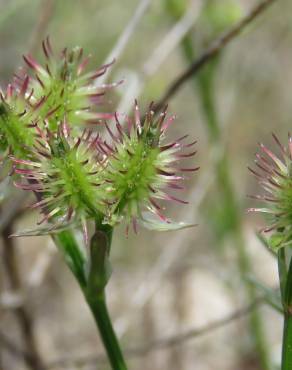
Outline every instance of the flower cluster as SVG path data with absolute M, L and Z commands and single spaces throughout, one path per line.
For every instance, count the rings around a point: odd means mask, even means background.
M 110 65 L 106 65 L 93 72 L 83 73 L 88 60 L 82 57 L 82 48 L 64 49 L 60 58 L 55 58 L 49 40 L 43 41 L 43 49 L 46 59 L 46 64 L 44 68 L 30 56 L 25 56 L 24 60 L 30 68 L 30 75 L 22 74 L 16 76 L 13 86 L 9 85 L 6 94 L 1 94 L 0 119 L 1 142 L 3 150 L 9 149 L 9 157 L 12 161 L 16 187 L 35 192 L 37 200 L 31 208 L 39 208 L 43 216 L 39 223 L 48 223 L 48 230 L 73 222 L 83 225 L 84 235 L 87 240 L 86 221 L 91 218 L 100 223 L 114 225 L 124 220 L 136 230 L 138 221 L 147 226 L 163 229 L 174 229 L 188 226 L 181 223 L 171 223 L 164 214 L 160 200 L 188 203 L 172 193 L 183 189 L 184 173 L 198 170 L 198 167 L 186 167 L 179 163 L 197 153 L 192 148 L 196 142 L 186 143 L 187 135 L 172 142 L 165 142 L 166 131 L 176 117 L 167 115 L 166 107 L 160 115 L 156 116 L 151 103 L 145 117 L 141 117 L 137 101 L 131 118 L 118 113 L 111 114 L 98 111 L 105 91 L 117 84 L 97 86 L 96 79 L 107 71 Z M 92 124 L 103 122 L 107 133 L 107 139 L 97 132 Z
M 256 154 L 256 158 L 255 162 L 257 169 L 248 168 L 257 179 L 266 194 L 261 195 L 254 195 L 250 197 L 266 203 L 266 207 L 262 208 L 250 208 L 249 212 L 260 212 L 268 215 L 269 219 L 269 225 L 263 228 L 262 231 L 267 233 L 273 231 L 273 235 L 271 239 L 271 247 L 275 249 L 289 245 L 292 239 L 292 139 L 290 134 L 288 140 L 288 147 L 282 145 L 277 137 L 273 133 L 273 138 L 279 149 L 280 156 L 275 154 L 263 144 L 260 144 L 260 152 Z

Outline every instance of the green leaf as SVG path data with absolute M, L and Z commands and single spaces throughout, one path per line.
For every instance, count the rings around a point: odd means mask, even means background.
M 64 223 L 55 224 L 51 224 L 41 227 L 30 229 L 26 229 L 15 233 L 10 235 L 10 237 L 20 237 L 39 236 L 56 234 L 69 229 L 73 226 L 77 226 L 76 222 L 65 223 L 63 222 Z
M 27 229 L 10 235 L 10 237 L 21 237 L 36 236 L 51 235 L 58 249 L 62 254 L 68 266 L 73 273 L 77 279 L 81 287 L 85 287 L 86 283 L 86 275 L 85 271 L 86 257 L 81 247 L 76 240 L 72 227 L 77 227 L 78 225 L 77 221 L 73 221 L 69 223 L 64 223 L 50 224 L 42 227 L 31 229 Z
M 143 225 L 146 228 L 150 230 L 159 231 L 173 231 L 180 230 L 196 226 L 198 225 L 194 224 L 193 224 L 181 222 L 176 222 L 170 221 L 168 222 L 160 220 L 159 218 L 154 216 L 151 212 L 146 212 L 142 214 L 142 219 L 139 220 L 139 223 Z
M 84 289 L 86 285 L 86 257 L 84 252 L 81 247 L 76 240 L 73 230 L 64 230 L 52 236 L 54 241 L 57 245 L 58 249 L 64 257 L 67 264 L 72 272 L 75 276 L 79 283 L 82 288 Z
M 265 237 L 260 233 L 258 233 L 260 232 L 256 233 L 256 235 L 258 239 L 269 252 L 275 257 L 277 257 L 277 252 L 272 248 L 271 247 L 269 243 L 269 239 Z
M 287 235 L 283 233 L 276 233 L 272 235 L 269 240 L 269 245 L 271 249 L 275 252 L 278 252 L 279 249 L 284 247 L 288 247 L 292 246 L 292 242 L 290 233 Z

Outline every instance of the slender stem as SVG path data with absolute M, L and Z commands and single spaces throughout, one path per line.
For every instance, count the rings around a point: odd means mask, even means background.
M 89 306 L 91 310 L 98 328 L 105 348 L 113 370 L 128 370 L 120 348 L 117 338 L 115 334 L 107 308 L 105 296 L 104 292 L 97 294 L 94 298 L 91 295 L 86 297 Z
M 90 244 L 90 264 L 86 289 L 84 290 L 84 294 L 92 312 L 113 370 L 125 370 L 127 369 L 118 341 L 111 323 L 111 320 L 106 306 L 105 289 L 109 279 L 111 272 L 109 257 L 112 239 L 113 228 L 108 225 L 103 225 L 97 218 L 96 223 L 96 229 L 95 233 L 92 237 Z
M 69 230 L 66 230 L 52 236 L 52 240 L 53 239 L 56 245 L 63 255 L 68 266 L 76 278 L 79 284 L 82 289 L 86 286 L 86 281 L 84 265 L 85 265 L 85 258 L 82 254 L 78 244 L 75 238 L 73 231 Z
M 86 262 L 72 231 L 68 230 L 52 236 L 59 249 L 65 257 L 65 261 L 71 270 L 79 284 L 95 320 L 98 329 L 113 370 L 127 370 L 125 362 L 116 336 L 113 328 L 106 304 L 105 293 L 105 287 L 108 281 L 110 275 L 109 254 L 112 236 L 112 228 L 106 225 L 97 224 L 96 232 L 92 238 L 90 245 L 90 260 Z M 89 271 L 85 274 L 86 268 L 85 263 L 89 263 L 88 267 Z
M 281 369 L 284 370 L 291 370 L 292 368 L 292 314 L 290 313 L 285 313 L 284 318 L 284 327 L 283 336 L 282 357 L 282 365 Z
M 284 328 L 283 332 L 282 355 L 282 365 L 281 370 L 292 370 L 292 257 L 290 260 L 290 264 L 289 269 L 285 281 L 281 280 L 282 289 L 284 292 L 284 297 L 282 296 L 283 303 L 284 309 Z M 281 279 L 281 272 L 279 268 L 280 278 Z M 280 252 L 279 254 L 279 260 L 281 257 Z M 283 283 L 285 285 L 283 288 Z
M 280 286 L 282 301 L 283 308 L 285 305 L 285 291 L 288 273 L 286 259 L 286 253 L 285 248 L 281 248 L 278 252 L 278 270 Z

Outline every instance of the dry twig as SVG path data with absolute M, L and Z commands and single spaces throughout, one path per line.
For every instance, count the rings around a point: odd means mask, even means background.
M 214 58 L 233 40 L 249 25 L 273 3 L 277 0 L 263 0 L 258 4 L 241 20 L 227 32 L 222 35 L 211 44 L 193 63 L 189 65 L 187 69 L 172 82 L 162 97 L 155 106 L 154 110 L 157 112 L 161 110 L 169 100 L 172 97 L 176 94 L 185 83 L 197 73 L 210 61 Z
M 145 84 L 147 80 L 156 73 L 175 48 L 179 45 L 181 41 L 193 26 L 194 26 L 202 8 L 202 0 L 193 0 L 187 9 L 184 16 L 168 31 L 165 37 L 158 41 L 158 46 L 153 51 L 142 66 L 139 73 L 132 73 L 128 72 L 127 81 L 127 87 L 124 92 L 120 103 L 117 110 L 127 114 L 132 105 L 135 98 L 136 100 L 142 92 Z

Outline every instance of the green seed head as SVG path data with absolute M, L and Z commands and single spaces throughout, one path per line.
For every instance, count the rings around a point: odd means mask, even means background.
M 195 171 L 199 168 L 182 168 L 179 164 L 182 159 L 193 156 L 196 152 L 182 153 L 183 148 L 189 148 L 196 143 L 183 144 L 184 137 L 174 142 L 163 144 L 167 128 L 173 120 L 173 116 L 166 118 L 166 110 L 156 119 L 151 104 L 145 118 L 142 123 L 137 103 L 135 103 L 134 119 L 128 119 L 127 127 L 123 129 L 116 115 L 116 134 L 106 125 L 109 133 L 114 142 L 110 145 L 100 147 L 108 157 L 106 170 L 103 174 L 105 194 L 109 208 L 109 222 L 125 219 L 128 224 L 132 220 L 135 229 L 136 221 L 143 219 L 143 214 L 147 209 L 163 221 L 169 222 L 162 212 L 163 207 L 158 204 L 157 200 L 175 201 L 181 203 L 188 203 L 171 194 L 171 191 L 180 190 L 184 172 Z
M 96 83 L 96 79 L 105 73 L 112 63 L 102 66 L 93 72 L 83 73 L 88 62 L 89 58 L 83 59 L 83 49 L 78 47 L 73 48 L 72 50 L 64 49 L 59 58 L 55 57 L 48 38 L 43 43 L 43 49 L 46 59 L 46 64 L 44 68 L 29 55 L 24 57 L 25 62 L 29 66 L 33 73 L 34 78 L 32 78 L 30 85 L 34 92 L 32 97 L 38 100 L 45 96 L 45 103 L 41 108 L 39 112 L 40 119 L 46 121 L 47 125 L 51 131 L 56 131 L 60 122 L 65 119 L 69 122 L 73 129 L 83 124 L 99 123 L 101 119 L 110 118 L 111 114 L 105 113 L 97 112 L 96 107 L 100 106 L 103 101 L 103 97 L 107 90 L 118 84 L 103 85 L 99 86 Z
M 260 152 L 256 154 L 256 162 L 257 169 L 248 168 L 257 179 L 265 193 L 251 197 L 265 203 L 267 207 L 261 208 L 250 208 L 249 211 L 263 213 L 268 216 L 268 225 L 263 228 L 261 232 L 268 233 L 273 232 L 270 241 L 270 246 L 277 251 L 280 247 L 291 246 L 292 242 L 292 154 L 292 140 L 289 134 L 289 143 L 288 147 L 283 146 L 273 133 L 273 137 L 280 151 L 280 156 L 276 155 L 264 145 L 260 143 Z
M 28 156 L 29 148 L 33 146 L 35 141 L 35 131 L 32 129 L 36 123 L 38 118 L 38 111 L 39 107 L 42 103 L 42 101 L 38 101 L 32 105 L 31 96 L 28 91 L 29 78 L 26 76 L 18 92 L 13 85 L 8 85 L 7 89 L 5 94 L 0 94 L 1 99 L 0 102 L 0 150 L 2 154 L 6 154 L 8 150 L 17 156 L 22 158 Z
M 16 166 L 15 173 L 20 175 L 27 181 L 21 182 L 15 182 L 16 186 L 25 190 L 33 191 L 39 195 L 37 203 L 32 208 L 39 207 L 45 215 L 40 224 L 46 221 L 53 221 L 57 224 L 60 222 L 68 222 L 73 219 L 82 221 L 88 218 L 100 219 L 101 215 L 105 213 L 105 205 L 102 201 L 100 186 L 100 174 L 103 169 L 103 158 L 98 151 L 95 150 L 96 143 L 99 139 L 99 135 L 93 137 L 92 131 L 84 130 L 82 135 L 75 139 L 71 138 L 68 134 L 68 128 L 64 122 L 60 127 L 57 137 L 49 132 L 45 133 L 38 128 L 38 144 L 32 154 L 34 161 L 12 158 Z

